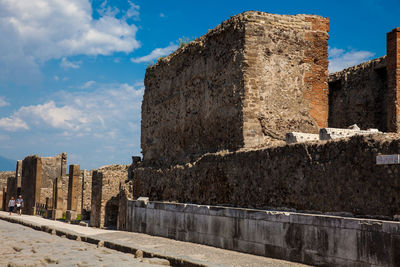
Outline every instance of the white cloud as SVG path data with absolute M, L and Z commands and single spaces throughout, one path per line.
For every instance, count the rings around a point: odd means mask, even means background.
M 145 56 L 137 58 L 132 58 L 131 61 L 135 63 L 151 62 L 152 61 L 160 57 L 165 56 L 171 53 L 177 49 L 178 47 L 178 45 L 174 44 L 170 44 L 170 45 L 164 48 L 158 48 L 154 49 L 151 53 Z
M 329 48 L 328 52 L 329 54 L 329 72 L 331 73 L 339 71 L 351 66 L 353 66 L 369 60 L 374 56 L 374 53 L 367 51 L 359 51 L 355 50 L 345 51 L 344 49 L 340 49 L 333 47 L 334 48 Z
M 74 135 L 81 136 L 106 136 L 109 138 L 115 138 L 119 136 L 121 131 L 124 131 L 128 122 L 132 122 L 132 115 L 136 123 L 140 123 L 140 110 L 142 97 L 144 89 L 143 87 L 136 89 L 134 86 L 126 84 L 100 84 L 95 90 L 88 92 L 73 92 L 59 91 L 52 99 L 37 105 L 23 106 L 8 117 L 0 118 L 0 128 L 9 131 L 27 130 L 36 131 L 40 131 L 52 129 L 57 130 L 63 135 L 68 136 Z M 93 86 L 95 81 L 89 81 Z
M 13 81 L 24 80 L 29 83 L 31 79 L 40 79 L 40 63 L 50 59 L 55 59 L 77 55 L 109 55 L 115 52 L 130 52 L 139 47 L 140 45 L 136 38 L 137 27 L 128 23 L 125 18 L 115 18 L 112 13 L 104 13 L 97 20 L 92 17 L 92 8 L 89 0 L 64 0 L 50 1 L 42 0 L 28 1 L 0 0 L 0 35 L 8 38 L 0 38 L 0 79 Z M 129 11 L 129 16 L 133 16 L 133 11 Z M 24 75 L 24 79 L 20 79 L 20 75 Z M 138 12 L 138 7 L 134 9 Z
M 10 103 L 7 102 L 4 96 L 0 96 L 0 107 L 3 107 L 11 105 L 10 104 Z
M 138 5 L 136 5 L 130 1 L 128 1 L 128 2 L 130 6 L 130 7 L 127 11 L 125 17 L 128 18 L 133 18 L 134 20 L 138 20 L 139 16 L 139 12 L 140 8 Z
M 15 131 L 24 130 L 28 130 L 29 128 L 25 121 L 16 116 L 12 116 L 8 118 L 0 118 L 0 128 L 4 129 L 4 130 L 13 132 Z
M 77 69 L 81 67 L 79 66 L 83 63 L 80 61 L 74 61 L 76 62 L 69 61 L 64 57 L 63 57 L 60 63 L 60 66 L 65 69 L 71 68 L 73 69 Z
M 89 81 L 88 81 L 81 86 L 80 88 L 82 89 L 86 89 L 92 87 L 95 83 L 96 85 L 96 82 L 92 80 L 91 80 Z

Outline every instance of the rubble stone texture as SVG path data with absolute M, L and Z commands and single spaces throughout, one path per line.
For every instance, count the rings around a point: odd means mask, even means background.
M 233 150 L 284 143 L 286 132 L 294 131 L 312 133 L 318 133 L 319 127 L 326 127 L 328 118 L 327 49 L 329 22 L 327 18 L 308 15 L 288 16 L 249 11 L 231 18 L 207 33 L 147 69 L 145 79 L 145 92 L 142 107 L 142 127 L 141 144 L 145 162 L 159 163 L 184 162 L 199 155 L 224 149 Z
M 108 165 L 93 171 L 92 182 L 92 194 L 91 205 L 90 226 L 102 228 L 105 227 L 117 226 L 119 199 L 119 195 L 121 184 L 128 180 L 128 171 L 129 165 Z
M 93 171 L 83 170 L 81 170 L 81 183 L 82 185 L 81 198 L 80 202 L 82 219 L 88 219 L 90 214 L 91 208 L 91 201 L 92 193 L 91 195 L 92 189 L 92 177 Z
M 80 182 L 80 165 L 70 165 L 69 168 L 69 176 L 68 189 L 67 210 L 76 211 L 78 210 L 79 192 L 82 191 L 82 186 Z
M 46 198 L 50 199 L 52 196 L 53 183 L 56 178 L 66 175 L 67 161 L 67 153 L 62 153 L 54 157 L 40 157 L 42 165 L 42 176 L 41 191 L 40 198 L 39 202 L 43 204 L 46 203 Z
M 1 171 L 0 174 L 0 210 L 7 210 L 8 201 L 12 193 L 10 194 L 8 189 L 7 184 L 11 182 L 10 180 L 15 179 L 15 172 L 11 171 Z
M 231 205 L 229 206 L 267 209 L 281 207 L 328 212 L 350 212 L 357 215 L 378 215 L 393 216 L 400 213 L 400 165 L 376 165 L 377 154 L 397 154 L 400 150 L 400 134 L 376 134 L 369 136 L 354 136 L 350 138 L 316 143 L 304 143 L 249 151 L 207 154 L 192 162 L 167 168 L 148 167 L 134 168 L 133 194 L 136 198 L 147 195 L 151 200 L 174 201 L 186 203 Z
M 329 75 L 329 88 L 330 92 L 329 99 L 329 119 L 328 121 L 329 127 L 338 128 L 346 128 L 350 125 L 357 124 L 361 129 L 376 128 L 384 132 L 388 131 L 387 124 L 386 92 L 387 84 L 386 65 L 387 57 L 385 56 L 346 69 L 342 71 Z

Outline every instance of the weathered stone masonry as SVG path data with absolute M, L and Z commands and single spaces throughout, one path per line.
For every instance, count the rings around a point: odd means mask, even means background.
M 216 204 L 242 207 L 266 209 L 275 208 L 286 208 L 324 212 L 348 212 L 358 215 L 376 215 L 393 216 L 400 213 L 400 165 L 376 165 L 376 157 L 378 153 L 393 154 L 400 150 L 400 136 L 396 134 L 379 134 L 374 136 L 354 136 L 348 139 L 297 144 L 249 151 L 207 154 L 192 162 L 167 168 L 138 167 L 134 169 L 133 192 L 134 197 L 147 196 L 152 200 L 171 201 L 212 205 Z
M 90 217 L 90 226 L 98 227 L 100 228 L 117 225 L 119 199 L 119 195 L 121 184 L 128 180 L 128 165 L 108 165 L 110 166 L 105 166 L 93 171 L 92 182 L 91 214 Z
M 319 127 L 326 126 L 328 117 L 327 53 L 328 19 L 317 16 L 302 15 L 290 16 L 277 15 L 259 12 L 245 12 L 226 21 L 209 32 L 163 59 L 147 70 L 145 80 L 146 87 L 142 107 L 142 131 L 141 142 L 145 164 L 151 161 L 158 164 L 169 164 L 173 162 L 183 162 L 205 153 L 225 149 L 232 150 L 262 146 L 283 142 L 285 133 L 289 131 L 317 132 Z
M 400 109 L 399 105 L 400 101 L 400 28 L 396 28 L 387 33 L 387 55 L 346 69 L 329 75 L 329 127 L 337 127 L 342 128 L 354 124 L 358 124 L 362 129 L 375 128 L 385 132 L 400 132 Z

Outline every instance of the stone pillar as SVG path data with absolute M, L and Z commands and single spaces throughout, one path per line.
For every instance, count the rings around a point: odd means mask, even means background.
M 67 154 L 68 153 L 65 152 L 61 153 L 61 174 L 59 175 L 64 176 L 66 175 L 67 161 Z
M 23 212 L 29 215 L 34 215 L 36 210 L 36 205 L 40 200 L 41 187 L 42 177 L 42 166 L 41 159 L 36 155 L 32 156 L 29 156 L 24 159 L 22 165 L 22 169 L 21 188 L 22 194 L 24 201 L 24 205 Z
M 387 33 L 387 60 L 386 58 L 387 66 L 387 92 L 386 96 L 387 118 L 387 126 L 388 132 L 400 132 L 400 28 L 396 28 Z
M 7 210 L 7 206 L 5 202 L 7 201 L 5 201 L 6 197 L 6 189 L 5 187 L 1 189 L 0 192 L 0 210 L 4 210 L 5 211 Z
M 17 188 L 21 188 L 21 184 L 22 168 L 22 160 L 18 160 L 17 162 L 16 169 L 16 176 L 17 184 Z
M 81 186 L 79 182 L 80 174 L 80 165 L 70 165 L 69 170 L 68 194 L 67 203 L 67 210 L 76 211 L 77 211 L 78 205 L 79 190 L 81 190 Z
M 53 199 L 52 207 L 53 205 L 52 215 L 52 219 L 54 219 L 54 220 L 62 218 L 63 208 L 63 199 L 64 197 L 62 193 L 62 184 L 61 177 L 59 177 L 55 179 L 53 183 L 53 196 L 52 201 Z
M 311 63 L 311 68 L 305 75 L 304 81 L 307 88 L 304 93 L 304 99 L 309 102 L 309 113 L 316 122 L 319 128 L 328 127 L 329 99 L 328 94 L 329 94 L 328 79 L 328 68 L 329 62 L 328 57 L 329 19 L 320 17 L 311 16 L 307 16 L 306 21 L 311 23 L 312 31 L 308 31 L 306 34 L 306 41 L 310 42 L 310 46 L 305 52 L 305 62 Z

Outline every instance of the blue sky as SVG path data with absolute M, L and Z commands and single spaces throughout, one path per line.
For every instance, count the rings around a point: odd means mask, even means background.
M 67 0 L 0 0 L 0 80 L 0 155 L 12 159 L 22 159 L 31 153 L 49 157 L 67 151 L 69 164 L 81 164 L 81 168 L 89 169 L 116 163 L 130 163 L 132 155 L 140 155 L 140 110 L 143 91 L 143 82 L 146 66 L 159 57 L 176 50 L 179 38 L 193 39 L 202 35 L 233 15 L 249 10 L 255 10 L 280 14 L 315 14 L 330 18 L 330 71 L 336 71 L 386 54 L 386 33 L 395 27 L 400 27 L 400 0 L 390 1 L 369 0 L 359 1 L 214 1 L 187 1 L 145 0 L 141 1 Z

